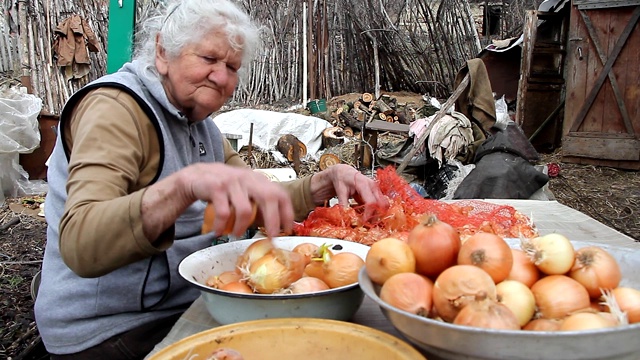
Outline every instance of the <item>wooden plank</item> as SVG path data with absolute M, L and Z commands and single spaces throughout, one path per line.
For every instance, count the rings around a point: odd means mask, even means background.
M 386 131 L 398 133 L 408 133 L 411 125 L 403 124 L 398 124 L 380 120 L 372 120 L 371 122 L 366 124 L 365 127 L 366 130 L 379 131 Z
M 586 99 L 578 115 L 572 125 L 571 132 L 575 132 L 583 122 L 604 82 L 614 63 L 620 53 L 626 42 L 626 41 L 633 30 L 640 17 L 640 7 L 636 7 L 630 19 L 618 40 L 617 40 L 615 48 L 611 52 L 608 59 L 589 94 Z
M 525 13 L 526 18 L 523 27 L 524 31 L 523 32 L 522 55 L 520 71 L 520 80 L 518 85 L 515 122 L 522 127 L 525 116 L 525 102 L 528 87 L 532 55 L 537 29 L 537 11 L 531 10 Z
M 573 5 L 577 6 L 578 9 L 592 9 L 609 8 L 618 7 L 633 6 L 640 5 L 640 0 L 573 0 Z
M 569 156 L 586 157 L 600 159 L 626 161 L 636 161 L 640 160 L 640 140 L 636 139 L 621 138 L 581 137 L 568 136 L 563 139 L 562 150 L 563 156 Z

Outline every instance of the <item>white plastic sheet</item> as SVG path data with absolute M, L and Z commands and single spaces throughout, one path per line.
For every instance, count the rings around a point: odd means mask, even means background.
M 322 130 L 332 126 L 328 121 L 312 116 L 308 116 L 292 113 L 285 113 L 261 110 L 244 109 L 226 112 L 216 116 L 214 120 L 222 133 L 243 135 L 238 141 L 238 150 L 249 143 L 251 123 L 253 123 L 253 129 L 252 146 L 272 153 L 281 162 L 287 161 L 275 148 L 278 140 L 282 135 L 291 134 L 295 136 L 307 146 L 307 154 L 317 160 L 317 154 L 322 145 Z

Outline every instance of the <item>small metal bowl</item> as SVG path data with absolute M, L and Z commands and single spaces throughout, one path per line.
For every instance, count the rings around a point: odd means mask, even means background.
M 640 360 L 640 323 L 613 328 L 596 330 L 551 332 L 545 331 L 523 331 L 495 330 L 456 325 L 414 315 L 391 306 L 379 298 L 380 286 L 372 282 L 363 267 L 359 274 L 359 283 L 365 294 L 379 305 L 383 313 L 396 329 L 412 343 L 425 351 L 429 360 L 445 359 L 450 360 L 548 360 L 552 359 L 573 360 Z M 635 273 L 640 265 L 640 255 L 638 244 L 630 244 L 630 248 L 615 248 L 600 244 L 586 243 L 573 241 L 574 247 L 578 248 L 588 245 L 600 246 L 608 251 L 618 260 L 623 276 L 623 285 L 640 289 L 640 278 Z
M 255 239 L 225 243 L 200 250 L 186 257 L 179 265 L 178 271 L 183 278 L 200 290 L 208 310 L 214 320 L 223 325 L 245 321 L 272 318 L 319 318 L 337 320 L 349 320 L 362 304 L 364 294 L 357 283 L 332 289 L 306 294 L 275 295 L 265 294 L 241 294 L 215 289 L 204 284 L 209 277 L 235 268 L 237 258 Z M 292 250 L 296 245 L 307 242 L 319 245 L 330 244 L 332 253 L 351 252 L 365 259 L 370 246 L 348 241 L 327 238 L 290 236 L 273 238 L 275 247 Z

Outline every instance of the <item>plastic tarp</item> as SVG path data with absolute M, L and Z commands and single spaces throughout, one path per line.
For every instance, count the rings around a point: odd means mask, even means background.
M 322 145 L 322 131 L 332 126 L 328 121 L 313 116 L 309 116 L 292 113 L 285 113 L 262 110 L 240 109 L 219 114 L 212 119 L 223 134 L 241 135 L 243 137 L 237 140 L 239 149 L 249 144 L 251 126 L 253 122 L 253 129 L 252 146 L 266 151 L 270 151 L 278 161 L 286 162 L 284 156 L 275 149 L 279 138 L 286 134 L 292 134 L 307 146 L 307 155 L 317 160 L 319 151 Z
M 42 107 L 42 100 L 34 95 L 28 94 L 16 88 L 0 89 L 0 204 L 4 202 L 6 196 L 26 195 L 24 183 L 28 184 L 29 176 L 19 163 L 19 153 L 30 153 L 40 146 L 40 137 L 38 117 Z

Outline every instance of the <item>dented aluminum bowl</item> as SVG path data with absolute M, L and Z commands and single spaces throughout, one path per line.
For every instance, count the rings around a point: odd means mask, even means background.
M 547 360 L 555 359 L 570 360 L 640 360 L 640 323 L 631 325 L 599 330 L 554 332 L 538 331 L 515 331 L 484 329 L 451 324 L 422 317 L 400 310 L 385 303 L 378 297 L 380 286 L 372 282 L 363 267 L 359 274 L 359 283 L 365 294 L 378 304 L 384 314 L 397 330 L 416 346 L 424 350 L 429 360 L 445 359 L 450 360 Z M 629 247 L 614 247 L 598 244 L 572 241 L 575 248 L 591 245 L 599 246 L 610 252 L 619 262 L 623 276 L 621 285 L 640 289 L 640 276 L 637 271 L 640 267 L 640 244 L 629 244 Z M 513 241 L 509 243 L 514 246 Z
M 237 258 L 255 239 L 230 242 L 202 249 L 186 257 L 179 265 L 179 274 L 192 285 L 200 290 L 208 310 L 214 320 L 223 325 L 245 321 L 269 318 L 300 317 L 340 320 L 349 320 L 362 304 L 364 294 L 357 283 L 333 289 L 308 294 L 275 295 L 234 293 L 211 288 L 204 284 L 210 276 L 234 269 Z M 285 236 L 273 238 L 275 246 L 282 249 L 291 250 L 298 244 L 308 242 L 318 245 L 330 244 L 332 253 L 351 252 L 365 259 L 370 246 L 348 241 L 328 238 Z

